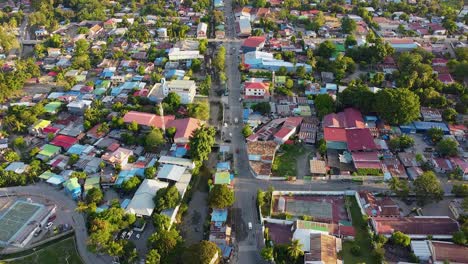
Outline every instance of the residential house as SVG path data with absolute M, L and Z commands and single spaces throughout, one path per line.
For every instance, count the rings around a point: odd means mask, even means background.
M 376 234 L 390 237 L 394 232 L 399 231 L 409 236 L 414 239 L 422 239 L 430 236 L 434 239 L 451 239 L 453 233 L 459 231 L 459 223 L 447 216 L 415 216 L 413 217 L 371 217 L 371 224 Z
M 246 37 L 251 35 L 251 32 L 252 30 L 249 17 L 242 16 L 236 21 L 237 23 L 237 28 L 236 28 L 239 37 Z
M 258 51 L 262 49 L 264 47 L 266 39 L 264 36 L 251 36 L 244 40 L 243 44 L 242 42 L 241 50 L 245 53 L 253 51 Z
M 64 135 L 57 135 L 51 142 L 51 144 L 64 149 L 65 150 L 67 150 L 71 147 L 78 142 L 78 140 L 77 138 Z
M 276 143 L 281 144 L 285 143 L 289 138 L 297 132 L 299 127 L 302 122 L 303 118 L 301 117 L 288 117 L 284 122 L 281 128 L 273 135 L 273 139 Z
M 79 183 L 78 182 L 78 178 L 74 177 L 76 178 L 71 178 L 64 182 L 63 187 L 64 185 L 65 191 L 66 193 L 72 197 L 72 199 L 77 200 L 80 198 L 81 194 L 81 187 Z
M 122 167 L 126 165 L 128 161 L 128 158 L 133 155 L 133 152 L 134 151 L 120 147 L 118 149 L 110 153 L 106 153 L 101 157 L 102 159 L 103 160 L 111 165 L 115 166 L 118 165 L 122 166 Z
M 141 184 L 135 193 L 127 207 L 125 212 L 140 216 L 147 217 L 151 216 L 154 210 L 155 205 L 153 199 L 158 190 L 167 187 L 168 183 L 157 180 L 149 179 L 145 179 Z
M 129 123 L 136 122 L 136 123 L 144 128 L 148 129 L 152 127 L 157 128 L 161 128 L 166 127 L 166 124 L 175 119 L 175 116 L 171 115 L 165 116 L 160 116 L 153 114 L 135 111 L 130 111 L 125 114 L 123 118 L 125 123 Z
M 437 109 L 426 107 L 421 107 L 420 111 L 423 121 L 442 122 L 442 113 Z
M 35 135 L 39 135 L 43 134 L 43 130 L 51 124 L 51 121 L 47 120 L 40 119 L 34 123 L 29 129 L 30 134 Z
M 382 165 L 378 155 L 378 152 L 372 151 L 374 152 L 353 152 L 352 155 L 352 160 L 356 169 L 358 170 L 361 169 L 373 169 L 380 170 L 382 169 Z
M 327 167 L 325 161 L 321 160 L 313 159 L 314 160 L 310 160 L 310 172 L 312 175 L 313 176 L 318 176 L 322 177 L 326 176 L 327 172 Z
M 192 103 L 196 94 L 196 89 L 197 87 L 195 81 L 191 80 L 175 80 L 167 81 L 163 78 L 161 81 L 163 90 L 163 93 L 165 97 L 171 92 L 173 92 L 177 94 L 181 97 L 181 103 L 184 104 L 188 104 Z
M 207 38 L 208 25 L 206 23 L 202 22 L 198 24 L 197 29 L 197 38 L 199 39 L 203 39 Z
M 341 252 L 342 248 L 342 243 L 341 239 L 331 235 L 320 233 L 316 234 L 310 234 L 309 248 L 304 248 L 304 264 L 326 263 L 329 264 L 340 264 L 343 262 L 340 259 L 338 252 Z
M 17 174 L 21 174 L 27 171 L 29 167 L 30 166 L 22 162 L 12 162 L 3 170 L 5 171 L 9 171 L 13 172 Z
M 91 107 L 92 101 L 88 100 L 75 100 L 77 101 L 73 101 L 67 104 L 68 111 L 71 113 L 81 115 L 82 113 L 83 115 L 85 111 Z
M 267 82 L 245 82 L 244 85 L 244 99 L 247 100 L 262 101 L 269 100 L 270 94 L 269 89 L 270 84 Z
M 61 150 L 60 147 L 55 146 L 53 145 L 47 144 L 41 147 L 41 151 L 35 157 L 43 161 L 47 161 L 51 159 L 55 156 L 59 154 Z
M 182 119 L 175 119 L 168 122 L 166 126 L 168 128 L 172 127 L 176 128 L 176 132 L 174 136 L 174 143 L 183 144 L 185 144 L 189 143 L 189 139 L 192 134 L 196 129 L 200 127 L 201 123 L 201 121 L 197 119 L 193 118 L 184 118 Z
M 389 197 L 377 198 L 371 192 L 367 191 L 359 191 L 360 202 L 363 206 L 366 213 L 369 217 L 401 217 L 400 209 L 396 203 Z
M 394 48 L 396 52 L 399 52 L 410 51 L 417 48 L 420 45 L 412 40 L 413 39 L 392 39 L 388 41 L 390 45 L 390 46 Z
M 457 169 L 461 172 L 463 180 L 468 180 L 468 161 L 465 160 L 461 158 L 455 157 L 450 159 L 452 164 L 453 164 L 453 167 Z
M 248 52 L 244 54 L 243 59 L 243 63 L 247 69 L 258 70 L 262 69 L 272 71 L 278 71 L 281 67 L 285 67 L 288 72 L 293 72 L 299 67 L 304 67 L 307 72 L 311 72 L 313 68 L 309 65 L 304 63 L 295 63 L 287 62 L 283 60 L 275 59 L 272 53 L 257 51 L 251 51 L 253 52 Z
M 278 147 L 277 143 L 273 141 L 253 141 L 255 142 L 247 141 L 247 150 L 249 161 L 250 166 L 252 171 L 256 176 L 261 177 L 269 177 L 271 173 L 271 167 L 274 159 L 275 153 Z

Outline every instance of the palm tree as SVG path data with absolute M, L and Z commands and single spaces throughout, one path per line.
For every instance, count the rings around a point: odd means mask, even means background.
M 297 239 L 293 239 L 287 249 L 288 254 L 292 259 L 296 259 L 305 253 L 302 251 L 302 247 L 303 245 Z

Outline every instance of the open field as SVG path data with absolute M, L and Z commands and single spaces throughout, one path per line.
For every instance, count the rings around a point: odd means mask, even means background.
M 41 264 L 56 263 L 81 264 L 83 263 L 79 255 L 76 251 L 74 237 L 71 237 L 64 240 L 51 244 L 46 247 L 35 252 L 31 254 L 26 257 L 9 262 L 7 263 L 18 264 Z
M 275 176 L 281 176 L 285 177 L 292 176 L 297 176 L 297 156 L 301 155 L 305 150 L 303 146 L 299 145 L 288 145 L 284 144 L 281 148 L 280 152 L 276 155 L 274 161 L 272 165 L 272 171 Z

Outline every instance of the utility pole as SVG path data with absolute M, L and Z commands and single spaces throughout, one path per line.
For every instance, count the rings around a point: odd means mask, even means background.
M 166 129 L 165 126 L 164 109 L 163 111 L 162 103 L 160 101 L 159 104 L 159 110 L 162 123 L 162 128 L 164 135 L 166 131 L 164 130 Z

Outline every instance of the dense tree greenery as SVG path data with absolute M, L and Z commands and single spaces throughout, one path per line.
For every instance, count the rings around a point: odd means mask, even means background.
M 13 133 L 25 133 L 29 127 L 37 121 L 39 116 L 43 115 L 45 112 L 42 102 L 31 107 L 21 106 L 13 106 L 9 107 L 3 120 L 3 128 L 7 131 Z
M 179 203 L 181 198 L 179 193 L 177 189 L 173 184 L 172 186 L 164 188 L 158 190 L 154 198 L 155 208 L 156 211 L 159 212 L 166 209 L 175 208 Z
M 322 57 L 326 59 L 330 58 L 335 51 L 336 51 L 336 47 L 334 43 L 328 40 L 325 41 L 319 44 L 319 46 L 316 53 L 317 55 Z
M 443 138 L 444 134 L 443 130 L 441 128 L 435 127 L 427 130 L 427 135 L 431 140 L 434 143 L 438 143 Z
M 435 201 L 440 201 L 443 197 L 444 192 L 442 188 L 441 184 L 434 172 L 430 171 L 426 171 L 414 181 L 413 190 L 416 196 L 418 203 L 423 205 L 430 202 Z
M 141 181 L 139 177 L 138 176 L 134 176 L 126 180 L 122 185 L 122 189 L 126 192 L 132 192 L 136 190 L 139 186 L 141 183 Z
M 397 151 L 401 151 L 402 150 L 410 147 L 414 145 L 414 143 L 415 143 L 413 138 L 407 135 L 400 135 L 402 136 L 392 138 L 389 142 L 389 145 L 390 149 Z
M 225 67 L 225 61 L 226 51 L 224 47 L 225 46 L 221 46 L 213 59 L 213 65 L 217 70 L 221 72 L 224 71 Z
M 94 187 L 87 191 L 86 196 L 86 201 L 88 204 L 93 203 L 98 204 L 103 200 L 104 196 L 103 192 L 99 188 Z
M 148 239 L 148 248 L 157 250 L 161 257 L 161 263 L 175 263 L 170 261 L 173 258 L 177 251 L 176 249 L 181 246 L 182 240 L 179 234 L 174 228 L 170 230 L 161 230 L 152 234 Z
M 269 103 L 267 102 L 260 102 L 255 104 L 251 107 L 253 111 L 257 112 L 263 115 L 267 115 L 271 113 L 271 107 Z
M 420 114 L 420 108 L 419 99 L 417 95 L 407 89 L 400 88 L 398 89 L 384 89 L 378 92 L 376 96 L 375 109 L 381 118 L 392 124 L 406 124 L 419 118 Z
M 345 90 L 338 95 L 338 102 L 341 106 L 346 107 L 355 107 L 365 113 L 373 112 L 373 106 L 375 98 L 375 94 L 371 92 L 369 88 L 365 85 L 361 83 L 352 82 Z
M 244 126 L 241 132 L 244 137 L 246 138 L 253 134 L 253 133 L 249 125 L 248 124 Z
M 221 257 L 221 251 L 215 243 L 209 241 L 204 240 L 191 246 L 186 249 L 184 253 L 183 259 L 190 260 L 190 263 L 197 264 L 216 264 L 220 263 Z M 211 262 L 216 253 L 218 253 L 218 258 L 213 262 Z
M 209 103 L 205 101 L 202 102 L 189 104 L 188 107 L 188 113 L 190 117 L 196 118 L 201 120 L 205 120 L 205 121 L 209 119 L 210 112 Z
M 323 118 L 326 115 L 335 111 L 335 103 L 333 99 L 330 95 L 326 94 L 321 94 L 317 95 L 314 101 L 315 107 L 319 118 Z
M 126 214 L 124 209 L 120 208 L 118 201 L 113 201 L 108 209 L 102 212 L 89 214 L 88 219 L 89 226 L 88 228 L 90 235 L 88 239 L 88 248 L 93 252 L 99 252 L 106 253 L 112 256 L 123 256 L 125 252 L 124 253 L 122 241 L 118 240 L 114 242 L 113 235 L 123 229 L 128 228 L 136 219 L 134 215 L 130 214 Z
M 165 114 L 172 114 L 176 112 L 179 108 L 181 103 L 181 99 L 179 95 L 177 93 L 171 92 L 163 99 L 163 103 L 162 103 Z
M 222 185 L 216 184 L 211 190 L 209 194 L 208 201 L 209 207 L 214 208 L 221 209 L 229 207 L 233 205 L 235 200 L 233 190 L 231 189 L 226 185 Z
M 194 131 L 190 138 L 190 143 L 189 141 L 190 149 L 190 153 L 195 163 L 199 166 L 204 161 L 208 160 L 208 157 L 211 152 L 211 148 L 215 145 L 215 140 L 216 130 L 212 127 L 202 126 Z
M 450 157 L 457 156 L 458 154 L 458 142 L 455 140 L 451 138 L 446 138 L 439 141 L 436 146 L 436 149 L 439 154 L 444 157 Z
M 160 264 L 160 261 L 161 257 L 156 249 L 153 249 L 149 250 L 146 256 L 145 264 Z
M 150 151 L 153 151 L 158 147 L 164 144 L 165 142 L 164 136 L 161 130 L 157 129 L 153 129 L 146 135 L 145 140 L 145 148 Z
M 15 66 L 14 70 L 10 71 L 0 71 L 0 102 L 4 102 L 5 100 L 14 95 L 23 88 L 26 81 L 31 78 L 40 76 L 40 69 L 35 63 L 33 59 L 28 59 L 22 60 L 15 61 Z
M 168 230 L 170 225 L 170 220 L 168 216 L 160 214 L 153 214 L 152 219 L 155 229 L 157 233 L 159 230 Z
M 346 16 L 341 19 L 342 26 L 341 24 L 341 26 L 342 32 L 346 34 L 351 34 L 356 30 L 357 26 L 356 21 Z
M 408 247 L 410 244 L 411 240 L 409 236 L 399 231 L 397 231 L 392 234 L 391 240 L 394 244 L 399 245 L 404 247 Z

